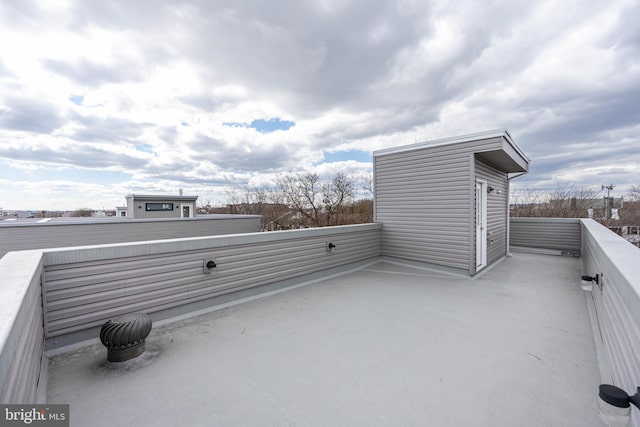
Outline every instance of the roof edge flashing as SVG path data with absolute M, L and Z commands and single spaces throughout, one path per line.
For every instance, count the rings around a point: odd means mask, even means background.
M 512 139 L 506 128 L 505 128 L 467 134 L 430 141 L 424 141 L 412 144 L 389 148 L 373 151 L 373 156 L 383 155 L 407 151 L 411 151 L 416 149 L 427 148 L 457 143 L 469 142 L 482 139 L 502 137 L 506 139 L 509 143 L 515 147 L 515 144 Z M 521 154 L 521 150 L 517 149 Z
M 531 163 L 531 160 L 513 140 L 508 130 L 505 127 L 504 132 L 504 134 L 502 135 L 505 139 L 514 149 L 527 163 Z
M 152 201 L 161 200 L 175 200 L 188 201 L 197 200 L 199 196 L 174 195 L 160 195 L 162 194 L 154 195 L 129 194 L 124 197 L 127 199 L 132 199 L 140 201 L 149 200 L 154 200 Z
M 528 164 L 530 160 L 518 145 L 514 141 L 507 128 L 505 128 L 473 133 L 430 141 L 424 141 L 413 144 L 399 146 L 373 151 L 373 157 L 382 155 L 398 153 L 420 149 L 459 143 L 470 142 L 485 139 L 502 137 Z

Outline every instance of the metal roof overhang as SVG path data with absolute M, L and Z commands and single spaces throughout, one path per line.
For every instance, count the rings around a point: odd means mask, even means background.
M 500 142 L 500 146 L 487 151 L 480 151 L 473 153 L 479 158 L 500 170 L 507 173 L 527 173 L 529 170 L 529 165 L 530 161 L 521 149 L 516 145 L 507 129 L 498 129 L 488 131 L 464 135 L 432 141 L 426 141 L 415 144 L 378 150 L 373 152 L 374 157 L 388 154 L 397 153 L 432 147 L 465 143 L 475 144 L 479 141 L 484 140 L 492 140 L 496 142 Z
M 515 143 L 512 139 L 508 131 L 505 128 L 500 136 L 502 143 L 501 149 L 488 151 L 479 152 L 475 153 L 478 157 L 486 162 L 491 164 L 500 170 L 507 173 L 527 173 L 529 170 L 529 166 L 530 160 L 524 153 Z
M 509 173 L 528 172 L 529 170 L 529 162 L 525 159 L 518 155 L 514 156 L 506 150 L 496 150 L 494 151 L 480 152 L 476 153 L 477 157 L 492 165 L 503 172 Z

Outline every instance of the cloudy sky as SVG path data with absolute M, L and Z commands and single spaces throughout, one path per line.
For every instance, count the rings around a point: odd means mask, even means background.
M 282 172 L 315 170 L 326 176 L 339 170 L 355 175 L 370 172 L 372 150 L 505 127 L 533 162 L 530 174 L 517 180 L 517 185 L 544 188 L 567 182 L 600 190 L 601 184 L 615 184 L 616 196 L 640 181 L 640 4 L 637 0 L 523 1 L 434 0 L 192 1 L 124 1 L 22 0 L 0 2 L 0 205 L 6 209 L 42 209 L 111 208 L 124 204 L 126 194 L 178 193 L 179 188 L 215 205 L 224 204 L 226 191 L 244 185 L 263 185 Z

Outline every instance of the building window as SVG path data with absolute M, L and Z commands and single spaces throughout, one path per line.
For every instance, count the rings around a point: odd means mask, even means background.
M 174 208 L 173 203 L 146 203 L 145 207 L 146 211 L 173 211 Z
M 123 217 L 127 216 L 126 215 L 126 211 L 121 211 L 120 215 Z

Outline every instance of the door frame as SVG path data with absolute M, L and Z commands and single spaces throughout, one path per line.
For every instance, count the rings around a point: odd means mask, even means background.
M 487 190 L 488 186 L 487 181 L 476 179 L 475 182 L 475 237 L 476 235 L 475 244 L 475 271 L 478 272 L 487 265 L 488 234 L 487 227 Z
M 192 218 L 193 216 L 193 210 L 191 204 L 186 204 L 182 203 L 181 202 L 180 207 L 181 218 L 185 218 L 184 213 L 184 209 L 186 206 L 189 210 L 189 216 L 186 218 Z

